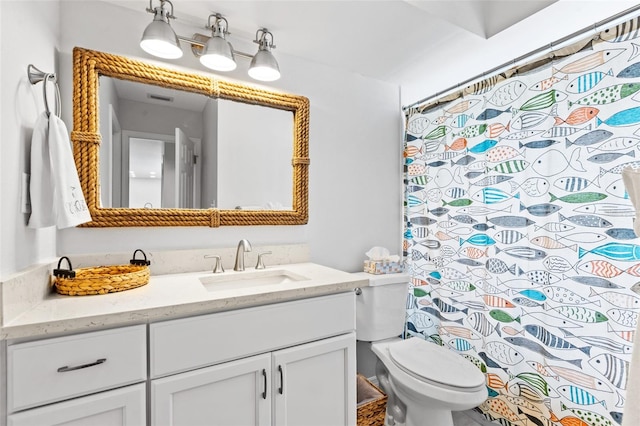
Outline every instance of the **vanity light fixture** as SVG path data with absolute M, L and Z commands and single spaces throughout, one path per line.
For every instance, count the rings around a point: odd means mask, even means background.
M 228 33 L 228 23 L 226 19 L 219 14 L 211 15 L 208 18 L 208 23 L 207 28 L 211 29 L 212 35 L 206 43 L 199 59 L 202 64 L 208 68 L 219 71 L 231 71 L 235 69 L 237 65 L 236 64 L 233 49 L 231 45 L 225 38 Z M 211 17 L 215 17 L 215 22 L 211 24 Z
M 168 0 L 160 0 L 160 6 L 153 8 L 150 0 L 149 7 L 146 11 L 154 14 L 153 20 L 146 28 L 140 42 L 140 47 L 148 53 L 152 55 L 166 59 L 176 59 L 182 57 L 183 53 L 177 36 L 169 23 L 169 19 L 175 19 L 173 12 L 173 4 Z M 172 7 L 170 12 L 165 9 L 166 2 Z
M 182 57 L 182 50 L 179 42 L 182 41 L 190 44 L 193 52 L 205 67 L 218 71 L 233 71 L 236 67 L 235 56 L 243 57 L 251 60 L 248 72 L 249 76 L 259 81 L 274 81 L 280 78 L 280 72 L 278 64 L 271 51 L 275 47 L 273 35 L 267 28 L 258 28 L 254 42 L 259 45 L 258 52 L 253 55 L 234 50 L 231 44 L 226 40 L 226 36 L 230 34 L 228 30 L 228 20 L 218 13 L 209 14 L 206 28 L 212 31 L 211 37 L 196 33 L 193 38 L 189 38 L 177 35 L 171 27 L 169 19 L 176 19 L 173 13 L 173 5 L 170 0 L 160 0 L 160 5 L 154 8 L 152 4 L 153 0 L 149 0 L 149 6 L 145 11 L 154 14 L 153 21 L 147 27 L 140 42 L 141 48 L 149 54 L 166 59 L 176 59 Z M 166 9 L 166 4 L 171 6 L 170 11 Z
M 270 50 L 276 47 L 273 43 L 273 35 L 265 28 L 257 29 L 255 42 L 259 45 L 259 50 L 253 57 L 248 72 L 249 76 L 257 80 L 266 81 L 274 81 L 280 78 L 280 73 L 278 63 Z

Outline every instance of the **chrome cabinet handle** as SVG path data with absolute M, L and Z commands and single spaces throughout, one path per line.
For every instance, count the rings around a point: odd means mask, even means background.
M 283 394 L 284 383 L 283 378 L 283 370 L 281 364 L 280 366 L 279 364 L 278 369 L 280 376 L 280 386 L 278 390 L 279 394 Z
M 264 390 L 262 394 L 262 398 L 266 400 L 267 396 L 267 378 L 266 369 L 263 369 L 262 372 L 263 377 L 264 381 Z
M 57 372 L 63 373 L 64 372 L 74 371 L 77 370 L 91 367 L 99 365 L 106 362 L 107 358 L 101 358 L 103 359 L 99 359 L 94 362 L 86 364 L 75 366 L 74 367 L 64 366 L 57 369 Z

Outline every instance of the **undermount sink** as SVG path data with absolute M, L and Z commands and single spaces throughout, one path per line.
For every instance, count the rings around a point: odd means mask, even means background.
M 306 280 L 310 278 L 282 269 L 275 269 L 273 270 L 265 270 L 246 272 L 229 272 L 224 274 L 203 276 L 199 278 L 204 287 L 209 291 L 255 287 L 266 285 L 274 285 Z

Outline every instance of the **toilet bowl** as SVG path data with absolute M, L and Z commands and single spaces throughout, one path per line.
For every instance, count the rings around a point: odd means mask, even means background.
M 406 274 L 373 275 L 358 273 L 360 279 L 369 278 L 369 287 L 363 287 L 356 300 L 356 338 L 361 341 L 371 342 L 370 348 L 377 358 L 376 376 L 380 385 L 388 397 L 385 425 L 420 426 L 424 425 L 443 426 L 453 426 L 451 411 L 467 410 L 479 406 L 488 398 L 484 375 L 478 368 L 455 352 L 417 337 L 404 340 L 398 337 L 402 334 L 405 322 L 405 307 L 410 277 Z
M 488 396 L 484 376 L 477 367 L 454 352 L 419 338 L 412 338 L 405 340 L 393 339 L 372 343 L 372 351 L 377 355 L 379 362 L 376 374 L 379 382 L 387 393 L 391 392 L 404 406 L 405 413 L 401 412 L 403 407 L 388 407 L 388 424 L 403 423 L 407 426 L 431 425 L 444 426 L 453 426 L 451 412 L 471 409 L 483 403 Z

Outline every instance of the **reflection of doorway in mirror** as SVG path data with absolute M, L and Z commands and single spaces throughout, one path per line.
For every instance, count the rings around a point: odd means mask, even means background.
M 175 162 L 176 166 L 175 171 L 175 188 L 179 188 L 175 195 L 175 202 L 174 206 L 178 208 L 194 208 L 199 205 L 199 201 L 196 203 L 195 167 L 197 162 L 195 159 L 195 145 L 194 141 L 190 139 L 182 129 L 176 127 L 175 140 Z
M 137 208 L 196 208 L 200 201 L 198 180 L 201 174 L 197 160 L 200 144 L 200 140 L 188 137 L 183 130 L 176 128 L 174 135 L 168 135 L 122 130 L 122 167 L 121 176 L 122 184 L 119 191 L 122 207 Z
M 129 138 L 129 193 L 128 206 L 131 208 L 156 208 L 160 207 L 162 202 L 163 182 L 163 170 L 165 142 L 160 140 L 137 138 Z

